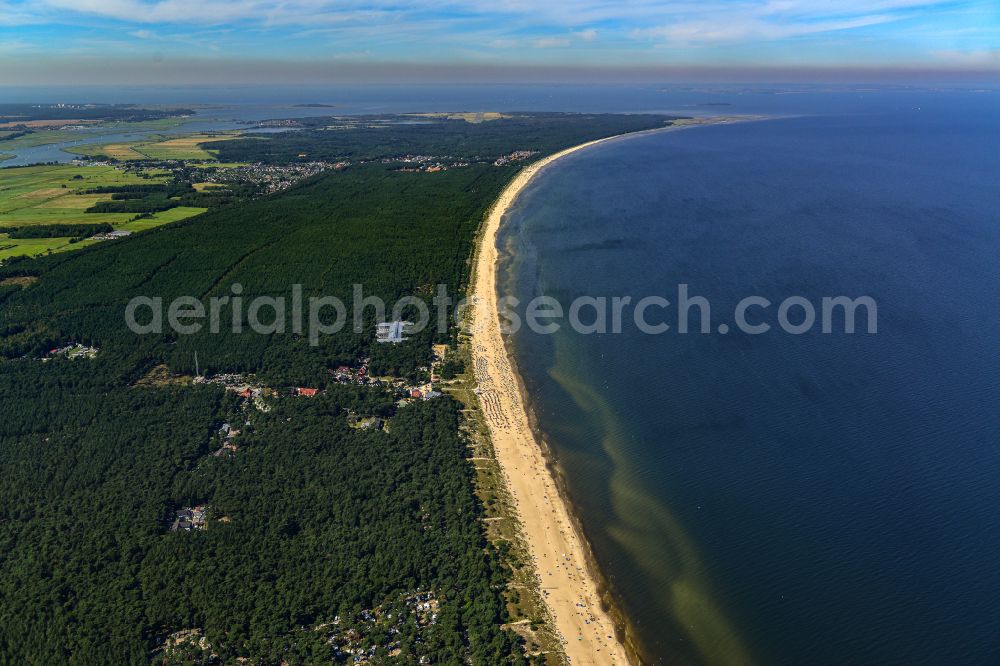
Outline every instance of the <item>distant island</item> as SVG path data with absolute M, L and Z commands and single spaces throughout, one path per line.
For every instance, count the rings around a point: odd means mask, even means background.
M 29 104 L 16 104 L 6 103 L 0 105 L 0 128 L 43 127 L 74 122 L 122 121 L 146 121 L 181 116 L 193 115 L 194 111 L 188 108 L 153 109 L 131 104 L 93 104 L 89 103 Z

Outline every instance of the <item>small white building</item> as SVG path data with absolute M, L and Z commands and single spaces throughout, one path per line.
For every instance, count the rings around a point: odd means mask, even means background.
M 90 239 L 103 241 L 123 238 L 132 234 L 132 231 L 122 230 L 114 230 L 109 232 L 94 235 L 90 237 Z
M 376 341 L 382 343 L 386 342 L 397 343 L 405 341 L 404 334 L 408 332 L 413 325 L 412 322 L 404 321 L 395 321 L 391 322 L 383 322 L 377 324 L 376 333 Z

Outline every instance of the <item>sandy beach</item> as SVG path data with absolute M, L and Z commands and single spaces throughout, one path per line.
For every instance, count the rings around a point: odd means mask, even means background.
M 480 401 L 490 432 L 496 456 L 517 509 L 518 518 L 540 581 L 541 591 L 571 664 L 629 664 L 628 652 L 616 635 L 611 617 L 601 606 L 598 582 L 588 565 L 589 548 L 571 517 L 571 509 L 548 468 L 542 446 L 536 439 L 521 392 L 521 386 L 500 330 L 496 272 L 498 258 L 497 239 L 503 216 L 532 178 L 549 164 L 572 153 L 599 143 L 656 132 L 677 131 L 701 126 L 763 120 L 767 117 L 743 115 L 681 119 L 661 128 L 608 137 L 580 144 L 544 158 L 524 168 L 497 199 L 486 220 L 477 250 L 472 288 L 473 317 L 472 328 L 472 354 Z
M 569 510 L 548 468 L 541 448 L 531 428 L 519 385 L 500 331 L 496 283 L 497 237 L 503 215 L 532 177 L 550 163 L 573 152 L 608 139 L 601 139 L 576 146 L 544 158 L 522 170 L 500 196 L 487 217 L 476 259 L 473 288 L 474 313 L 472 343 L 474 367 L 484 414 L 489 427 L 496 456 L 513 499 L 539 580 L 542 593 L 571 664 L 623 665 L 628 663 L 624 646 L 617 640 L 611 618 L 601 607 L 597 582 L 587 568 L 587 547 L 572 522 Z

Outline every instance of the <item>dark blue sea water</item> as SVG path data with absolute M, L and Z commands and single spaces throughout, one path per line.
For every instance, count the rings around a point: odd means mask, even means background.
M 645 335 L 625 321 L 623 334 L 517 333 L 513 348 L 541 429 L 557 459 L 596 555 L 652 663 L 679 664 L 1000 664 L 1000 108 L 994 95 L 910 93 L 878 96 L 834 95 L 785 107 L 799 117 L 630 138 L 579 152 L 543 171 L 511 210 L 500 244 L 509 256 L 501 269 L 501 288 L 525 300 L 542 293 L 568 304 L 575 296 L 664 296 L 675 303 L 680 283 L 711 301 L 711 333 L 677 333 L 675 324 L 665 335 Z M 822 333 L 819 324 L 807 334 L 717 332 L 717 324 L 731 324 L 737 300 L 760 294 L 775 304 L 762 320 L 776 325 L 777 303 L 796 294 L 819 305 L 822 296 L 870 296 L 878 303 L 877 333 Z

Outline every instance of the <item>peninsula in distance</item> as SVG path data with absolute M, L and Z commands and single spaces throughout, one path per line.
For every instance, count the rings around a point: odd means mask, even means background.
M 907 664 L 988 666 L 1000 660 L 1000 448 L 1000 271 L 1000 12 L 989 2 L 794 3 L 618 4 L 575 0 L 550 7 L 363 3 L 134 0 L 113 4 L 15 0 L 0 10 L 0 338 L 0 663 L 35 665 L 688 665 Z

